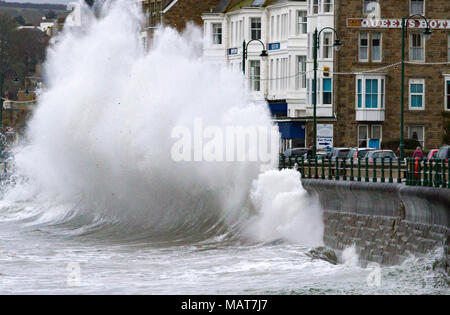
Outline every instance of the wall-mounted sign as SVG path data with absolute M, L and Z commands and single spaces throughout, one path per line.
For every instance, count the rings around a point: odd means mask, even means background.
M 347 19 L 347 27 L 372 28 L 402 28 L 402 19 L 372 19 L 352 18 Z M 433 20 L 428 20 L 430 29 L 450 29 L 450 20 L 441 20 L 431 19 Z M 426 28 L 427 26 L 426 20 L 408 20 L 408 28 Z
M 333 125 L 331 124 L 317 124 L 317 149 L 324 149 L 333 147 Z
M 232 48 L 228 49 L 228 55 L 237 55 L 238 53 L 238 48 Z
M 279 50 L 280 48 L 280 43 L 269 43 L 268 46 L 268 50 Z

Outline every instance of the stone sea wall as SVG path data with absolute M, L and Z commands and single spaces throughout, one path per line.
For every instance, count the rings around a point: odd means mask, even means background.
M 443 247 L 447 258 L 447 272 L 449 268 L 448 261 L 448 249 L 450 230 L 450 190 L 437 188 L 409 187 L 397 184 L 333 181 L 324 180 L 302 179 L 303 186 L 311 194 L 317 196 L 324 211 L 325 232 L 324 237 L 325 244 L 332 248 L 341 250 L 355 244 L 361 260 L 377 262 L 381 264 L 390 265 L 399 263 L 411 254 L 424 254 L 437 247 Z

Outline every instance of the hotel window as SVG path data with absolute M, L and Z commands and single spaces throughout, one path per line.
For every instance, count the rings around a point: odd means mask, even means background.
M 372 55 L 371 57 L 373 62 L 381 62 L 382 57 L 381 56 L 381 50 L 382 52 L 381 45 L 381 40 L 382 36 L 380 32 L 375 32 L 371 34 L 372 36 L 371 42 L 372 46 L 371 49 Z
M 254 61 L 250 61 L 250 86 L 252 91 L 260 91 L 260 61 L 252 60 Z
M 332 58 L 333 46 L 332 37 L 332 33 L 330 32 L 324 32 L 323 35 L 322 54 L 322 58 L 327 59 Z
M 413 61 L 423 61 L 425 60 L 424 47 L 424 38 L 422 34 L 416 33 L 418 34 L 411 34 L 410 39 L 410 60 Z
M 368 126 L 366 125 L 358 125 L 358 147 L 363 148 L 367 147 L 368 145 Z
M 251 39 L 253 40 L 257 40 L 261 39 L 261 19 L 259 18 L 251 18 Z
M 328 13 L 334 12 L 333 11 L 333 0 L 323 0 L 323 12 Z
M 446 110 L 450 110 L 450 78 L 447 78 L 445 81 L 445 108 Z
M 408 126 L 408 138 L 410 139 L 418 140 L 422 148 L 424 148 L 424 126 Z
M 213 34 L 213 44 L 220 45 L 222 44 L 222 24 L 220 23 L 213 23 L 212 25 L 213 31 L 212 36 Z
M 411 79 L 409 82 L 409 108 L 412 109 L 424 109 L 425 103 L 425 81 L 422 79 Z
M 356 103 L 358 109 L 384 109 L 385 87 L 385 82 L 384 78 L 380 77 L 372 76 L 357 76 L 356 89 Z
M 378 4 L 379 0 L 363 0 L 363 13 L 365 14 L 369 14 L 373 12 Z
M 296 83 L 296 88 L 297 90 L 306 88 L 306 56 L 297 56 L 297 65 L 298 63 L 297 72 L 298 74 L 296 78 L 297 78 Z
M 298 11 L 298 16 L 297 33 L 298 35 L 303 34 L 307 34 L 307 12 L 305 11 Z
M 332 103 L 332 82 L 331 78 L 324 78 L 323 81 L 323 86 L 322 103 L 325 105 L 331 105 Z
M 369 44 L 368 38 L 369 36 L 367 32 L 360 32 L 359 35 L 359 61 L 367 62 L 368 60 L 368 42 Z
M 425 1 L 423 0 L 410 0 L 410 13 L 411 15 L 416 14 L 424 15 L 425 13 Z

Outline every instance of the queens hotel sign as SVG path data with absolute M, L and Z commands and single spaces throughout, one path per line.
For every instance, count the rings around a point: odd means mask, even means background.
M 347 19 L 347 27 L 370 28 L 402 28 L 402 19 L 372 19 L 352 18 Z M 430 29 L 450 29 L 450 20 L 441 20 L 431 19 L 433 20 L 428 20 Z M 408 20 L 408 28 L 425 28 L 428 26 L 424 20 Z

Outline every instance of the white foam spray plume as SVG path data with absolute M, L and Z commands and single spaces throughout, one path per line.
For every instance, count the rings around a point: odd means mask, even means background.
M 341 259 L 343 264 L 346 266 L 350 267 L 354 267 L 359 265 L 359 255 L 356 250 L 356 246 L 355 245 L 351 245 L 353 246 L 346 247 L 343 251 L 341 255 Z
M 259 240 L 264 242 L 282 239 L 308 246 L 317 246 L 323 244 L 323 236 L 324 228 L 319 204 L 312 199 L 303 188 L 299 179 L 299 171 L 286 169 L 281 171 L 269 171 L 259 175 L 259 179 L 254 182 L 252 193 L 252 200 L 258 213 L 250 223 L 248 232 Z
M 254 186 L 253 203 L 248 200 L 253 180 L 257 179 L 261 164 L 252 162 L 211 163 L 205 162 L 174 162 L 171 157 L 172 138 L 171 133 L 175 126 L 192 126 L 194 120 L 200 117 L 205 124 L 222 127 L 230 125 L 272 127 L 266 103 L 250 99 L 242 75 L 221 67 L 213 66 L 201 58 L 197 44 L 199 31 L 192 29 L 181 35 L 170 28 L 159 29 L 148 53 L 143 49 L 139 33 L 142 17 L 138 10 L 127 1 L 107 2 L 97 18 L 92 15 L 87 16 L 86 25 L 79 29 L 66 30 L 49 51 L 45 69 L 47 84 L 39 99 L 39 106 L 29 124 L 27 144 L 18 148 L 16 155 L 17 174 L 27 181 L 10 189 L 5 198 L 18 202 L 30 200 L 42 211 L 39 222 L 70 222 L 84 234 L 91 229 L 100 229 L 129 237 L 151 237 L 174 240 L 200 239 L 214 235 L 236 231 L 248 226 L 248 219 L 260 211 L 259 223 L 252 222 L 258 240 L 279 237 L 294 241 L 317 243 L 323 230 L 319 210 L 305 203 L 305 194 L 294 171 L 273 171 L 261 176 Z M 274 218 L 278 228 L 268 227 L 269 215 Z M 265 230 L 271 236 L 265 237 Z

